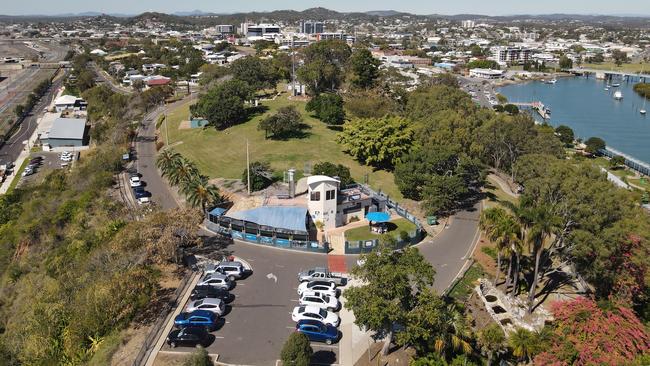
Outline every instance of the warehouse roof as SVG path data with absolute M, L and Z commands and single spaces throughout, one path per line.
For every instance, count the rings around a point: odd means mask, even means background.
M 83 139 L 86 127 L 86 119 L 68 118 L 56 118 L 52 124 L 48 137 L 50 139 Z

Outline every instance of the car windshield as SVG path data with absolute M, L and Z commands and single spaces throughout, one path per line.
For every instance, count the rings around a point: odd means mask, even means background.
M 194 305 L 197 306 L 199 306 L 203 304 L 203 300 L 199 300 L 197 301 L 196 301 Z
M 298 312 L 300 313 L 304 313 L 305 311 L 305 307 L 303 306 L 301 307 L 299 307 Z
M 327 316 L 327 311 L 323 310 L 325 309 L 320 309 L 319 314 L 321 317 L 326 318 Z

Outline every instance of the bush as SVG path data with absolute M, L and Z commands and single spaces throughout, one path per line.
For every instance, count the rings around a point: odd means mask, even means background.
M 214 364 L 205 348 L 199 348 L 193 352 L 187 359 L 183 364 L 183 366 L 210 366 L 214 365 Z
M 307 104 L 305 109 L 309 112 L 313 112 L 318 119 L 330 125 L 340 125 L 344 123 L 345 117 L 345 112 L 343 108 L 343 98 L 337 94 L 329 93 L 323 93 L 313 97 Z
M 272 138 L 285 138 L 291 136 L 299 135 L 305 127 L 301 115 L 294 106 L 286 106 L 278 109 L 276 113 L 261 120 L 258 126 L 258 130 L 262 130 L 265 131 L 265 138 L 269 138 L 269 132 Z
M 349 168 L 341 164 L 336 164 L 329 162 L 320 162 L 314 165 L 312 173 L 314 175 L 324 175 L 332 177 L 338 177 L 340 180 L 340 184 L 341 188 L 342 188 L 354 183 L 354 181 L 351 176 Z
M 268 162 L 252 162 L 250 165 L 250 177 L 251 191 L 258 191 L 264 189 L 272 183 L 272 177 L 273 173 Z M 242 176 L 242 181 L 246 187 L 248 183 L 248 170 L 244 169 Z
M 285 343 L 281 352 L 281 360 L 283 365 L 287 366 L 291 365 L 296 366 L 309 366 L 311 357 L 313 353 L 309 340 L 304 334 L 297 332 L 293 332 L 289 337 Z

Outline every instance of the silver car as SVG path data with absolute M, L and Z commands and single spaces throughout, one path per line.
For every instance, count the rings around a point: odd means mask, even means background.
M 223 274 L 215 272 L 215 273 L 206 274 L 198 283 L 197 285 L 207 285 L 212 286 L 226 290 L 230 290 L 233 286 L 233 282 L 229 278 L 229 277 Z
M 210 311 L 220 316 L 224 314 L 225 310 L 225 306 L 224 302 L 220 299 L 214 298 L 205 298 L 198 300 L 192 301 L 187 305 L 186 312 L 192 312 L 198 310 L 205 310 Z

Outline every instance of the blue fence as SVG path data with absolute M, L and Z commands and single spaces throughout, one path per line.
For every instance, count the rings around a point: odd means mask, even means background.
M 622 156 L 625 160 L 625 165 L 634 170 L 646 176 L 650 176 L 650 166 L 646 163 L 632 157 L 607 146 L 606 148 L 598 151 L 603 155 L 612 158 L 618 156 Z
M 242 232 L 231 229 L 205 219 L 204 225 L 211 231 L 224 235 L 229 236 L 234 240 L 238 240 L 260 245 L 313 252 L 322 253 L 326 253 L 329 251 L 329 247 L 326 243 L 322 244 L 316 241 L 305 241 L 272 237 Z
M 385 202 L 387 207 L 395 211 L 400 216 L 416 225 L 416 230 L 409 233 L 409 240 L 403 240 L 398 237 L 398 248 L 403 248 L 403 247 L 419 243 L 424 238 L 426 233 L 420 221 L 406 209 L 400 206 L 397 202 L 392 200 L 389 196 L 381 192 L 376 192 L 366 185 L 358 184 L 358 186 L 362 191 L 364 193 L 376 200 L 380 200 Z M 373 240 L 345 242 L 345 254 L 357 254 L 370 252 L 378 245 L 379 241 L 378 239 L 371 239 Z

